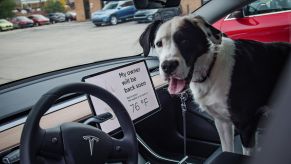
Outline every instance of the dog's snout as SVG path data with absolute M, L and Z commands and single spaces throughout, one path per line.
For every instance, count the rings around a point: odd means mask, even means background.
M 161 67 L 164 72 L 168 74 L 171 74 L 174 70 L 175 72 L 175 70 L 179 64 L 180 63 L 176 60 L 168 60 L 164 61 L 161 65 Z

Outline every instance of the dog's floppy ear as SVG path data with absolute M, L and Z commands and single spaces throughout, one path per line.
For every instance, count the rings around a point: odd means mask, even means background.
M 143 49 L 144 55 L 144 56 L 148 56 L 150 51 L 151 47 L 154 47 L 154 41 L 156 33 L 156 32 L 158 28 L 162 23 L 162 21 L 160 20 L 158 20 L 154 22 L 149 25 L 145 30 L 140 37 L 139 42 Z
M 198 23 L 197 24 L 204 32 L 209 39 L 215 44 L 221 44 L 223 34 L 222 32 L 215 28 L 206 21 L 205 20 L 203 17 L 199 16 L 195 16 L 193 20 L 194 23 Z

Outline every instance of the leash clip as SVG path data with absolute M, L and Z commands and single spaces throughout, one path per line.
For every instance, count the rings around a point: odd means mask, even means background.
M 181 108 L 183 111 L 187 111 L 186 100 L 187 102 L 188 96 L 187 90 L 183 92 L 179 95 L 181 102 Z

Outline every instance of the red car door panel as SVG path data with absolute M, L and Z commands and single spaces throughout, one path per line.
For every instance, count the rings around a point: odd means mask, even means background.
M 286 12 L 282 13 L 276 13 L 261 15 L 253 16 L 242 18 L 226 20 L 223 21 L 221 25 L 221 30 L 229 36 L 234 39 L 250 39 L 267 42 L 275 41 L 279 41 L 290 42 L 290 20 L 291 12 Z
M 285 42 L 291 42 L 290 34 L 291 28 L 291 2 L 288 0 L 280 0 L 284 1 L 286 6 L 282 6 L 278 5 L 274 7 L 271 1 L 277 2 L 277 0 L 272 0 L 267 3 L 263 3 L 262 0 L 258 0 L 251 5 L 244 7 L 242 12 L 246 15 L 241 18 L 229 18 L 229 16 L 213 24 L 213 26 L 219 29 L 230 37 L 234 39 L 248 39 L 266 42 L 280 41 Z

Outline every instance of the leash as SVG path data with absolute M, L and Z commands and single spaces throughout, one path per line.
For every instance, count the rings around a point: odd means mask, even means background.
M 181 103 L 182 114 L 183 126 L 183 153 L 184 157 L 177 163 L 180 164 L 188 164 L 186 160 L 188 159 L 187 152 L 187 136 L 186 131 L 187 133 L 186 122 L 186 117 L 187 107 L 186 102 L 189 96 L 189 95 L 188 91 L 190 90 L 189 88 L 180 94 L 179 95 Z M 193 82 L 200 83 L 205 82 L 209 77 L 216 62 L 218 53 L 218 46 L 215 46 L 214 49 L 213 58 L 211 62 L 209 67 L 208 67 L 206 76 L 202 77 L 203 78 L 195 81 Z M 193 72 L 194 72 L 194 64 L 192 64 L 192 66 L 190 69 L 189 74 L 186 78 L 186 80 L 191 80 Z
M 187 138 L 186 131 L 187 133 L 186 126 L 186 115 L 187 109 L 186 102 L 188 98 L 188 90 L 190 89 L 188 89 L 186 90 L 179 95 L 181 102 L 182 115 L 183 125 L 183 151 L 184 157 L 178 164 L 188 163 L 185 161 L 188 159 L 187 152 Z

